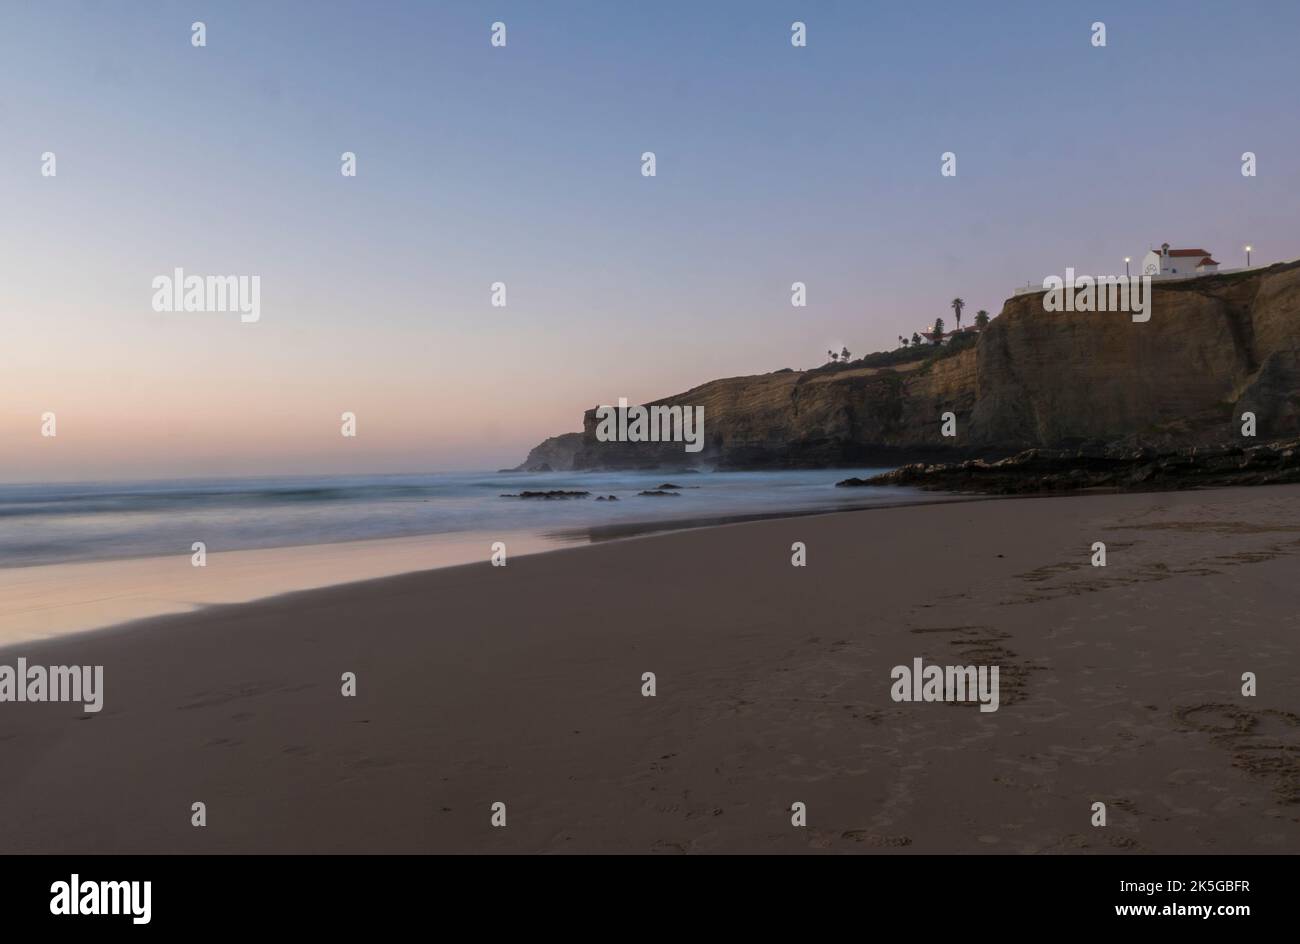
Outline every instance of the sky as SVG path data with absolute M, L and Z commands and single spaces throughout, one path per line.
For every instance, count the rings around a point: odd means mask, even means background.
M 1208 249 L 1226 267 L 1242 265 L 1246 242 L 1256 263 L 1300 258 L 1300 124 L 1294 121 L 1300 3 L 901 4 L 804 2 L 97 3 L 6 4 L 0 36 L 0 482 L 460 470 L 513 466 L 543 437 L 580 429 L 583 410 L 624 397 L 643 403 L 717 378 L 820 365 L 828 348 L 879 351 L 944 316 L 954 295 L 995 315 L 1014 288 L 1066 270 L 1111 274 L 1159 243 Z M 260 276 L 261 320 L 246 325 L 235 313 L 154 311 L 152 280 L 179 267 L 191 274 Z M 357 437 L 339 435 L 343 411 L 357 415 Z M 807 284 L 807 307 L 791 307 L 792 282 Z M 791 46 L 791 22 L 806 23 L 807 47 Z M 1257 177 L 1241 176 L 1242 152 L 1256 152 Z M 491 306 L 490 285 L 507 284 L 507 307 Z M 57 437 L 41 437 L 43 413 L 56 413 Z M 356 177 L 340 174 L 342 152 L 356 153 Z M 656 177 L 641 175 L 643 151 L 656 153 Z M 941 154 L 955 153 L 957 176 L 941 176 Z M 206 47 L 191 45 L 192 22 L 206 24 Z M 506 46 L 490 45 L 494 21 L 506 23 Z M 43 153 L 55 153 L 57 175 L 41 176 Z M 1091 45 L 1096 21 L 1106 23 L 1106 47 Z

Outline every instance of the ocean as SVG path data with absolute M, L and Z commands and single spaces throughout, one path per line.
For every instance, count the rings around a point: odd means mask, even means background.
M 921 494 L 902 488 L 840 489 L 834 483 L 849 476 L 868 476 L 882 469 L 835 469 L 760 472 L 640 473 L 452 473 L 407 475 L 286 477 L 65 484 L 0 485 L 0 568 L 190 553 L 191 544 L 202 540 L 209 552 L 325 544 L 367 539 L 465 533 L 532 532 L 564 543 L 646 531 L 749 518 L 836 510 L 914 500 Z M 590 491 L 591 497 L 547 500 L 499 497 L 503 494 L 554 489 Z M 675 496 L 641 496 L 663 483 L 682 486 Z M 618 497 L 618 501 L 595 501 L 597 495 Z

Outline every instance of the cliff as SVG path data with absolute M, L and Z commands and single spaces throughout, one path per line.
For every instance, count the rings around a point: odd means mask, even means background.
M 531 450 L 523 463 L 514 469 L 501 471 L 534 471 L 539 472 L 562 471 L 570 471 L 574 469 L 574 457 L 582 442 L 583 433 L 571 432 L 548 438 Z
M 585 414 L 583 432 L 550 440 L 536 448 L 521 468 L 531 468 L 536 453 L 553 468 L 752 468 L 876 464 L 1005 456 L 1030 448 L 1074 449 L 1101 444 L 1170 449 L 1240 441 L 1240 415 L 1246 409 L 1256 414 L 1259 440 L 1300 436 L 1300 262 L 1244 273 L 1219 275 L 1153 286 L 1149 321 L 1135 324 L 1127 313 L 1046 313 L 1041 292 L 1011 297 L 973 346 L 890 366 L 868 366 L 873 359 L 801 372 L 789 371 L 717 380 L 655 403 L 704 407 L 705 449 L 687 454 L 680 444 L 601 443 L 596 440 L 594 408 Z M 941 436 L 943 412 L 956 415 L 957 436 Z

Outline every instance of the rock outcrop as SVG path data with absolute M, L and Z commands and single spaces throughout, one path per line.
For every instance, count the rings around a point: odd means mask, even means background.
M 523 463 L 516 468 L 502 471 L 552 472 L 571 471 L 575 468 L 574 458 L 582 443 L 583 433 L 571 432 L 548 438 L 531 450 Z
M 1057 450 L 1033 449 L 999 461 L 969 460 L 961 463 L 911 464 L 867 479 L 853 478 L 836 483 L 842 487 L 879 486 L 906 486 L 928 490 L 966 491 L 993 494 L 1055 493 L 1088 489 L 1153 490 L 1242 485 L 1300 483 L 1300 439 L 1243 447 L 1195 447 L 1166 451 L 1153 449 Z
M 880 464 L 1004 457 L 1032 448 L 1095 451 L 1105 445 L 1165 450 L 1241 441 L 1240 414 L 1254 412 L 1260 441 L 1300 436 L 1300 262 L 1250 272 L 1209 276 L 1153 286 L 1149 321 L 1135 324 L 1127 313 L 1057 313 L 1044 311 L 1042 292 L 1011 297 L 973 345 L 887 366 L 868 366 L 890 357 L 879 355 L 846 365 L 717 380 L 660 401 L 659 405 L 703 406 L 705 448 L 688 454 L 681 445 L 597 442 L 595 408 L 585 414 L 583 432 L 554 438 L 534 449 L 522 468 L 548 463 L 552 469 L 763 468 Z M 941 436 L 942 414 L 955 414 L 957 436 Z

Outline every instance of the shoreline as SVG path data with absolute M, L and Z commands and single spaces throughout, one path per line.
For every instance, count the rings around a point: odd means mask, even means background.
M 27 644 L 119 629 L 141 622 L 219 607 L 264 602 L 290 595 L 408 575 L 453 569 L 489 561 L 493 541 L 505 541 L 510 559 L 648 537 L 761 522 L 943 504 L 1120 495 L 1160 494 L 1164 489 L 1097 487 L 1072 491 L 1002 494 L 989 492 L 933 491 L 893 502 L 874 502 L 844 507 L 734 514 L 511 532 L 448 532 L 211 552 L 208 559 L 235 567 L 233 583 L 206 582 L 207 568 L 189 568 L 190 554 L 81 560 L 0 569 L 0 653 Z M 1182 493 L 1259 487 L 1233 486 L 1224 488 L 1192 487 Z M 77 583 L 77 593 L 69 600 L 66 583 Z M 99 607 L 101 616 L 82 613 L 90 607 Z M 189 599 L 177 599 L 187 590 Z
M 90 716 L 73 704 L 0 704 L 0 739 L 23 763 L 0 767 L 0 800 L 26 815 L 0 824 L 0 843 L 13 852 L 989 852 L 993 853 L 1292 852 L 1300 848 L 1300 803 L 1294 757 L 1300 742 L 1300 662 L 1290 584 L 1300 546 L 1300 486 L 1248 489 L 987 500 L 877 508 L 703 528 L 519 557 L 506 568 L 462 566 L 343 584 L 23 645 L 29 663 L 104 665 L 104 711 Z M 999 710 L 890 700 L 890 666 L 927 662 L 990 662 L 1003 667 Z M 808 804 L 808 828 L 792 828 L 788 808 L 794 800 Z M 1087 566 L 1094 539 L 1110 546 L 1106 569 Z M 508 803 L 509 829 L 490 827 L 489 804 Z M 1258 697 L 1241 697 L 1240 674 L 1258 672 Z M 192 802 L 207 803 L 208 827 L 190 826 Z M 1110 809 L 1105 830 L 1089 825 L 1091 803 Z M 792 542 L 807 543 L 807 567 L 790 566 Z M 643 672 L 657 673 L 657 696 L 641 696 Z M 357 696 L 341 695 L 341 673 L 356 673 Z
M 206 608 L 264 601 L 290 594 L 489 561 L 493 542 L 505 542 L 509 559 L 559 551 L 578 546 L 757 521 L 966 500 L 983 500 L 984 496 L 927 496 L 829 509 L 824 508 L 652 520 L 580 527 L 494 532 L 450 532 L 209 552 L 206 568 L 191 567 L 191 553 L 83 560 L 0 568 L 0 651 L 37 641 L 106 630 L 157 617 L 199 612 Z
M 562 543 L 531 532 L 496 533 L 458 532 L 435 535 L 371 539 L 318 544 L 208 552 L 206 567 L 192 567 L 191 553 L 46 564 L 0 570 L 0 651 L 35 642 L 104 631 L 154 618 L 196 613 L 215 607 L 246 604 L 297 593 L 406 574 L 450 568 L 489 558 L 492 540 L 506 541 L 511 559 L 564 548 Z
M 471 566 L 490 559 L 492 542 L 505 541 L 511 559 L 635 539 L 763 522 L 943 504 L 1164 494 L 1170 490 L 1097 486 L 1073 491 L 1003 493 L 971 491 L 931 491 L 894 502 L 874 502 L 844 507 L 746 513 L 509 532 L 452 532 L 241 549 L 209 553 L 209 559 L 235 567 L 234 583 L 206 582 L 207 568 L 189 568 L 190 554 L 81 560 L 0 569 L 0 653 L 32 643 L 121 629 L 143 622 L 220 607 L 272 601 L 280 597 L 404 576 Z M 1256 489 L 1262 486 L 1193 486 L 1178 490 L 1177 494 Z M 65 586 L 77 582 L 77 594 L 70 601 Z M 90 607 L 100 607 L 102 615 L 81 614 Z M 188 590 L 190 599 L 177 599 Z

